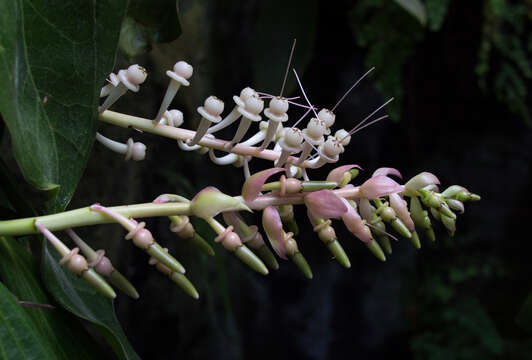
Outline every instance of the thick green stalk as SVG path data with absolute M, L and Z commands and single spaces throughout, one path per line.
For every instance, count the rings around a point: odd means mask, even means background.
M 68 228 L 116 222 L 112 218 L 102 213 L 92 210 L 88 207 L 78 209 L 50 215 L 12 220 L 0 221 L 0 235 L 6 235 L 17 236 L 33 234 L 37 234 L 38 232 L 34 225 L 35 221 L 37 220 L 51 231 L 63 230 Z M 187 215 L 189 212 L 189 204 L 185 203 L 170 203 L 156 204 L 150 203 L 112 207 L 108 208 L 126 217 L 140 218 L 179 215 Z

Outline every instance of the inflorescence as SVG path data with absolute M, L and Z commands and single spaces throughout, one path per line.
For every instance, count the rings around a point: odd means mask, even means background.
M 170 230 L 208 254 L 215 255 L 212 246 L 196 232 L 190 220 L 191 216 L 203 218 L 217 234 L 215 241 L 259 273 L 266 275 L 269 269 L 277 269 L 279 264 L 256 226 L 247 223 L 239 212 L 262 210 L 262 226 L 273 249 L 279 258 L 293 261 L 307 278 L 312 278 L 312 272 L 295 239 L 299 231 L 294 216 L 294 205 L 305 205 L 313 230 L 339 263 L 347 269 L 352 265 L 338 240 L 331 219 L 338 219 L 383 262 L 392 251 L 390 239 L 399 240 L 388 231 L 390 226 L 398 236 L 409 239 L 417 249 L 421 246 L 419 232 L 433 242 L 435 237 L 429 213 L 453 235 L 456 229 L 456 213 L 464 213 L 464 202 L 481 200 L 479 196 L 458 185 L 452 185 L 440 193 L 438 177 L 425 171 L 400 184 L 390 177 L 402 179 L 401 173 L 393 168 L 378 168 L 369 179 L 357 186 L 352 183 L 361 169 L 357 164 L 335 167 L 324 180 L 311 180 L 307 171 L 331 163 L 337 163 L 349 144 L 354 133 L 386 117 L 371 118 L 393 99 L 388 100 L 351 130 L 340 129 L 331 135 L 336 116 L 333 112 L 345 97 L 372 69 L 362 76 L 346 93 L 332 109 L 317 110 L 311 103 L 294 71 L 306 104 L 295 102 L 300 97 L 288 98 L 282 96 L 287 73 L 279 96 L 270 95 L 247 87 L 233 97 L 234 106 L 224 118 L 224 101 L 210 95 L 197 110 L 201 119 L 196 131 L 183 129 L 183 112 L 169 108 L 180 87 L 188 87 L 194 69 L 186 62 L 180 61 L 166 73 L 171 80 L 157 114 L 153 119 L 144 119 L 107 110 L 128 90 L 137 92 L 147 76 L 146 70 L 135 64 L 110 76 L 100 95 L 106 99 L 99 108 L 99 119 L 105 123 L 152 133 L 177 140 L 180 149 L 209 155 L 209 159 L 219 165 L 231 165 L 243 168 L 245 179 L 240 196 L 229 196 L 213 187 L 205 188 L 190 200 L 176 194 L 162 194 L 151 203 L 114 207 L 106 207 L 99 204 L 58 214 L 0 222 L 0 235 L 22 235 L 40 233 L 46 237 L 62 256 L 60 262 L 109 298 L 117 296 L 106 280 L 131 297 L 138 298 L 137 290 L 113 266 L 103 250 L 94 250 L 73 231 L 74 227 L 114 222 L 120 224 L 128 232 L 124 237 L 150 256 L 149 263 L 176 283 L 190 296 L 198 298 L 199 294 L 187 277 L 183 265 L 157 243 L 143 222 L 133 219 L 166 215 L 170 221 Z M 125 145 L 97 133 L 96 140 L 113 151 L 137 161 L 145 159 L 146 146 L 129 138 Z M 272 162 L 272 168 L 254 173 L 250 170 L 250 163 L 255 157 Z M 239 126 L 230 140 L 216 138 L 215 133 L 237 122 Z M 290 105 L 305 109 L 306 113 L 290 126 L 288 112 Z M 76 246 L 71 250 L 51 232 L 65 230 Z M 303 130 L 297 127 L 309 114 L 313 114 Z M 245 139 L 253 124 L 258 125 L 258 131 Z M 215 151 L 225 152 L 224 156 L 216 156 Z M 214 217 L 223 215 L 223 223 Z M 268 180 L 280 176 L 275 182 Z

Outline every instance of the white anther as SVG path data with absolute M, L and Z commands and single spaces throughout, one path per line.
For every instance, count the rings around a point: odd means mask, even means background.
M 319 145 L 323 140 L 323 136 L 327 129 L 323 121 L 316 118 L 312 118 L 307 125 L 306 129 L 303 130 L 303 134 L 308 138 L 304 140 L 310 141 L 314 145 Z
M 330 134 L 330 129 L 334 123 L 336 115 L 331 111 L 327 109 L 323 108 L 318 113 L 318 119 L 322 120 L 325 124 L 326 130 L 325 134 L 328 135 Z
M 247 99 L 253 96 L 258 97 L 258 96 L 257 92 L 253 89 L 249 87 L 246 87 L 241 91 L 239 96 L 233 96 L 233 99 L 237 106 L 244 106 Z
M 264 114 L 270 119 L 278 123 L 287 121 L 288 119 L 287 110 L 288 112 L 289 104 L 286 99 L 275 97 L 270 100 L 269 107 L 264 110 Z
M 342 147 L 341 146 L 336 139 L 332 138 L 330 138 L 322 145 L 320 156 L 324 156 L 329 159 L 332 160 L 328 162 L 336 162 L 338 159 L 339 155 L 342 151 Z
M 304 139 L 302 134 L 300 130 L 296 128 L 288 128 L 290 129 L 285 129 L 283 138 L 278 142 L 283 150 L 287 150 L 293 152 L 297 152 L 301 150 L 301 145 Z
M 125 159 L 126 161 L 131 159 L 135 161 L 141 161 L 145 159 L 146 153 L 146 147 L 143 143 L 139 142 L 134 142 L 132 138 L 129 138 L 127 142 L 127 149 L 125 155 Z
M 351 137 L 348 132 L 344 129 L 340 129 L 335 133 L 334 137 L 339 141 L 341 145 L 345 147 L 345 146 L 349 145 L 351 138 Z
M 264 101 L 256 96 L 250 96 L 245 102 L 244 106 L 238 106 L 238 110 L 241 115 L 253 121 L 257 122 L 261 120 L 261 116 L 259 114 L 264 108 Z
M 224 109 L 224 102 L 216 97 L 214 96 L 210 96 L 204 101 L 204 105 L 197 108 L 198 113 L 205 119 L 212 123 L 219 123 L 222 119 L 220 115 Z
M 159 123 L 160 124 L 166 125 L 174 127 L 180 127 L 183 123 L 183 113 L 176 109 L 172 109 L 174 110 L 165 111 Z
M 180 61 L 176 63 L 173 68 L 173 71 L 168 70 L 166 73 L 170 78 L 176 81 L 180 84 L 184 86 L 189 86 L 189 82 L 188 79 L 192 76 L 193 72 L 193 67 L 185 61 Z
M 138 92 L 140 87 L 139 85 L 143 83 L 147 78 L 147 74 L 146 70 L 142 67 L 136 64 L 129 66 L 127 70 L 120 70 L 118 73 L 118 77 L 121 83 L 125 85 L 128 89 L 134 92 Z
M 296 128 L 287 128 L 284 132 L 284 136 L 279 140 L 278 144 L 282 150 L 280 156 L 276 162 L 275 161 L 275 166 L 279 167 L 283 166 L 286 161 L 290 155 L 299 152 L 302 148 L 303 136 L 300 130 Z

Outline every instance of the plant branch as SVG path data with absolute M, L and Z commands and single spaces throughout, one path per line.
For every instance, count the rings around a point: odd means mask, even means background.
M 191 140 L 195 135 L 195 131 L 179 128 L 161 124 L 154 124 L 152 120 L 111 111 L 107 110 L 99 114 L 99 120 L 114 125 L 126 128 L 135 128 L 143 131 L 173 139 L 184 141 Z M 281 155 L 280 151 L 266 149 L 262 150 L 258 147 L 238 144 L 231 148 L 229 152 L 239 155 L 246 156 L 251 156 L 272 161 L 276 161 Z M 228 150 L 226 146 L 230 141 L 223 140 L 204 136 L 197 144 L 208 148 L 227 152 Z M 303 168 L 309 167 L 310 163 L 306 161 L 296 166 Z M 290 156 L 287 161 L 289 163 L 295 163 L 298 159 L 294 157 Z

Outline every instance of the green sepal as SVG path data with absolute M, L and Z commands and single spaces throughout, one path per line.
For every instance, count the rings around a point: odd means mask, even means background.
M 157 261 L 166 266 L 173 272 L 185 273 L 185 268 L 171 255 L 162 248 L 158 243 L 154 242 L 146 251 L 149 255 L 157 260 Z
M 390 223 L 394 229 L 396 231 L 402 236 L 409 239 L 413 236 L 412 235 L 411 233 L 403 222 L 397 217 L 396 217 Z
M 295 254 L 289 256 L 292 262 L 299 268 L 306 278 L 311 279 L 313 278 L 313 274 L 311 269 L 308 263 L 304 257 L 300 252 L 296 252 Z
M 456 230 L 456 220 L 442 214 L 441 215 L 441 221 L 444 226 L 448 231 L 450 236 L 454 236 L 454 234 Z
M 206 254 L 212 256 L 216 255 L 214 250 L 207 241 L 196 232 L 195 232 L 193 236 L 191 237 L 186 240 L 190 242 L 200 250 Z
M 332 240 L 334 241 L 327 243 L 327 246 L 329 250 L 333 255 L 338 262 L 344 267 L 346 268 L 350 268 L 351 264 L 349 259 L 340 243 L 336 240 Z
M 261 259 L 259 259 L 246 245 L 241 245 L 236 249 L 234 253 L 239 259 L 250 267 L 254 270 L 266 276 L 269 272 L 267 268 L 264 264 Z
M 103 295 L 111 299 L 116 298 L 116 294 L 112 287 L 105 281 L 103 277 L 98 274 L 94 269 L 90 268 L 83 272 L 81 276 L 87 282 L 94 288 Z
M 181 289 L 190 296 L 195 299 L 199 299 L 199 294 L 194 286 L 188 279 L 186 276 L 180 273 L 176 272 L 172 272 L 169 276 L 170 279 L 181 287 Z
M 115 270 L 110 275 L 107 279 L 115 286 L 124 293 L 134 299 L 139 299 L 139 294 L 136 289 L 119 271 Z
M 386 235 L 377 235 L 377 240 L 380 245 L 388 255 L 391 255 L 392 253 L 392 249 L 390 240 L 388 236 Z
M 415 246 L 416 249 L 420 249 L 421 248 L 421 244 L 419 236 L 416 230 L 415 230 L 411 233 L 412 235 L 410 239 L 411 243 Z
M 256 249 L 255 250 L 256 252 L 259 256 L 266 264 L 266 265 L 275 270 L 279 270 L 279 265 L 274 255 L 268 247 L 264 244 L 263 245 Z
M 370 251 L 381 261 L 386 261 L 386 258 L 382 249 L 377 242 L 373 239 L 370 240 L 372 241 L 365 243 L 365 244 Z
M 288 231 L 293 233 L 296 237 L 299 233 L 299 228 L 297 223 L 294 218 L 290 220 L 285 222 L 283 220 L 283 222 L 287 227 Z
M 422 208 L 420 201 L 416 196 L 411 197 L 410 208 L 411 217 L 414 222 L 416 226 L 422 229 L 425 236 L 430 240 L 434 242 L 436 240 L 434 231 L 431 224 L 431 221 L 428 215 L 428 212 Z

